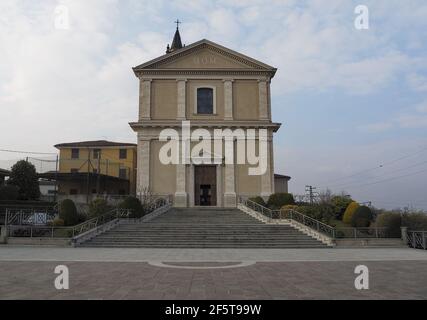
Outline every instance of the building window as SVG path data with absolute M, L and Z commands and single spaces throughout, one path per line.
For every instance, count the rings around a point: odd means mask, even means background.
M 78 173 L 79 171 L 79 169 L 73 168 L 69 170 L 71 171 L 69 172 L 74 173 Z
M 196 113 L 199 114 L 215 114 L 216 110 L 215 102 L 215 88 L 213 87 L 198 87 L 200 88 L 196 88 L 196 98 L 197 104 Z
M 123 179 L 127 179 L 127 169 L 125 168 L 120 168 L 119 171 L 119 178 Z
M 75 148 L 71 149 L 71 158 L 74 159 L 79 159 L 79 149 L 73 149 Z
M 69 195 L 77 195 L 78 194 L 78 190 L 76 189 L 70 189 L 69 193 L 71 194 Z
M 122 159 L 127 159 L 127 149 L 120 149 L 119 152 L 119 158 Z
M 93 169 L 93 173 L 96 174 L 98 173 L 98 170 L 97 169 Z
M 93 152 L 93 157 L 94 159 L 98 159 L 100 157 L 101 151 L 100 149 L 94 149 Z

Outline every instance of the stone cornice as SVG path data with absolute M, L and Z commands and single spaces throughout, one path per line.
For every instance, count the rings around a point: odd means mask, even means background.
M 151 76 L 174 76 L 177 78 L 185 76 L 217 76 L 221 77 L 246 76 L 253 76 L 257 77 L 262 76 L 267 78 L 266 81 L 267 81 L 274 76 L 274 72 L 269 70 L 238 69 L 143 69 L 141 70 L 135 71 L 136 75 L 140 78 Z
M 275 123 L 268 121 L 248 121 L 230 120 L 226 121 L 208 120 L 190 120 L 191 126 L 193 128 L 229 128 L 231 129 L 242 128 L 246 129 L 251 128 L 259 129 L 262 128 L 271 129 L 275 132 L 277 132 L 281 126 L 281 123 Z M 134 131 L 138 131 L 144 128 L 180 128 L 182 125 L 182 121 L 176 120 L 153 120 L 145 121 L 141 121 L 128 123 Z

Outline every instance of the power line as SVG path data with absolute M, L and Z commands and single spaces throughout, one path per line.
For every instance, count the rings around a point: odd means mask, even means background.
M 57 153 L 53 153 L 39 152 L 26 151 L 10 150 L 4 149 L 0 149 L 0 152 L 18 153 L 24 154 L 28 154 L 45 155 L 57 155 Z
M 370 183 L 362 184 L 351 188 L 355 189 L 353 188 L 358 188 L 366 186 L 375 185 L 381 183 L 395 180 L 399 179 L 404 178 L 422 173 L 427 172 L 427 169 L 425 169 L 423 170 L 409 174 L 393 177 L 386 179 Z
M 416 167 L 426 164 L 427 164 L 427 161 L 425 161 L 411 165 L 407 167 L 402 168 L 394 170 L 393 173 L 399 172 Z M 344 186 L 350 186 L 354 184 L 354 183 L 348 182 L 346 183 L 342 183 L 330 186 L 328 186 L 334 188 Z M 375 178 L 377 178 L 376 176 Z M 358 182 L 354 182 L 356 183 Z
M 369 172 L 383 168 L 385 166 L 387 166 L 418 154 L 423 152 L 427 150 L 426 146 L 425 148 L 405 156 L 386 162 L 383 163 L 378 166 L 363 170 L 350 175 L 334 179 L 329 181 L 329 183 L 337 181 L 343 180 L 357 176 L 361 174 Z

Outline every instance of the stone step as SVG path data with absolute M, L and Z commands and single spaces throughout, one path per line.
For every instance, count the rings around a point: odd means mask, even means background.
M 202 209 L 173 209 L 147 222 L 135 223 L 122 223 L 110 230 L 80 245 L 88 247 L 151 248 L 322 248 L 327 247 L 323 243 L 305 234 L 288 224 L 282 224 L 270 225 L 256 219 L 236 209 L 230 210 L 206 208 Z

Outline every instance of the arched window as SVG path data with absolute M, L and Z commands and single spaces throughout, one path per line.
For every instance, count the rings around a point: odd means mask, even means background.
M 197 88 L 197 114 L 214 114 L 214 89 L 212 88 L 203 87 L 201 88 Z

